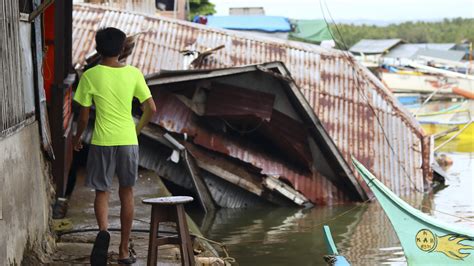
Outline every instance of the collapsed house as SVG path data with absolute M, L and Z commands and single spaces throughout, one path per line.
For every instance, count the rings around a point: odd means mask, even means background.
M 298 205 L 318 204 L 323 206 L 335 198 L 341 201 L 366 199 L 365 193 L 335 145 L 292 79 L 289 72 L 281 62 L 234 68 L 166 72 L 148 76 L 147 80 L 157 106 L 157 112 L 152 120 L 153 124 L 143 132 L 150 139 L 142 139 L 140 162 L 142 166 L 156 171 L 167 180 L 192 191 L 200 198 L 202 206 L 212 208 L 213 202 L 222 207 L 235 207 L 254 206 L 258 201 L 248 193 L 279 205 L 291 202 Z M 169 146 L 168 151 L 159 145 Z M 181 158 L 184 162 L 179 164 Z M 175 168 L 176 172 L 169 170 Z
M 225 182 L 220 188 L 231 185 L 271 201 L 294 198 L 294 203 L 307 200 L 317 204 L 330 204 L 366 198 L 367 190 L 360 186 L 359 177 L 349 163 L 352 155 L 358 159 L 397 194 L 404 195 L 428 189 L 432 181 L 430 138 L 425 136 L 419 125 L 396 101 L 388 90 L 367 70 L 359 66 L 352 56 L 342 51 L 327 49 L 314 45 L 255 36 L 236 32 L 209 28 L 202 25 L 160 17 L 154 17 L 88 5 L 74 5 L 73 60 L 79 69 L 86 64 L 86 57 L 94 51 L 94 33 L 100 27 L 111 26 L 120 28 L 130 35 L 135 35 L 135 47 L 126 62 L 139 68 L 146 74 L 159 73 L 162 69 L 173 70 L 187 69 L 190 61 L 181 51 L 186 50 L 196 54 L 220 46 L 224 46 L 210 57 L 199 61 L 194 67 L 200 69 L 181 72 L 166 72 L 148 77 L 149 85 L 155 95 L 158 107 L 163 106 L 154 118 L 154 123 L 142 144 L 142 166 L 154 169 L 177 184 L 191 190 L 203 185 L 208 187 L 209 195 L 222 206 L 240 206 L 244 203 L 231 203 L 235 190 L 221 191 L 224 199 L 217 201 L 210 182 Z M 182 160 L 180 155 L 183 150 L 193 159 L 189 167 L 161 167 L 161 160 L 169 157 L 176 150 L 169 160 Z M 272 180 L 278 181 L 277 186 L 285 187 L 293 197 L 280 192 L 265 196 Z M 235 67 L 262 63 L 281 60 L 284 64 L 274 63 L 262 66 L 276 75 L 264 71 L 258 66 L 250 66 L 240 74 L 228 74 L 244 70 Z M 196 168 L 205 173 L 203 178 L 179 180 Z M 160 150 L 161 145 L 169 146 L 169 151 Z M 247 71 L 246 79 L 237 77 Z M 266 80 L 271 76 L 278 81 Z

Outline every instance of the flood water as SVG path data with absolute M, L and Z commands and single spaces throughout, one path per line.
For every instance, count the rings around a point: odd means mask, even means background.
M 322 231 L 322 224 L 329 225 L 340 253 L 344 255 L 354 265 L 406 265 L 405 258 L 398 239 L 389 222 L 378 203 L 376 201 L 369 203 L 327 207 L 317 207 L 307 210 L 280 208 L 252 209 L 224 209 L 217 212 L 214 217 L 207 217 L 207 225 L 202 226 L 203 232 L 208 238 L 226 243 L 231 256 L 235 257 L 239 265 L 326 265 L 323 259 L 326 249 Z M 454 163 L 447 169 L 448 177 L 446 181 L 447 187 L 435 193 L 425 194 L 419 194 L 407 200 L 411 205 L 441 220 L 474 230 L 474 153 L 460 153 L 448 152 Z

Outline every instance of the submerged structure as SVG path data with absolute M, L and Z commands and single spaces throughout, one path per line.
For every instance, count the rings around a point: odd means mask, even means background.
M 200 194 L 203 206 L 207 205 L 205 200 L 210 198 L 220 207 L 240 207 L 255 205 L 255 199 L 243 191 L 277 204 L 293 203 L 299 205 L 306 205 L 310 203 L 326 204 L 334 194 L 348 200 L 361 200 L 366 198 L 365 193 L 337 148 L 281 62 L 233 68 L 164 72 L 146 77 L 157 106 L 157 113 L 152 120 L 153 124 L 143 133 L 156 144 L 141 140 L 141 165 L 154 170 L 169 181 Z M 167 153 L 165 147 L 157 147 L 157 143 L 170 148 Z M 174 168 L 182 173 L 169 171 Z M 209 196 L 201 195 L 209 192 Z
M 235 198 L 262 196 L 269 186 L 279 186 L 290 192 L 287 197 L 283 192 L 273 193 L 265 199 L 270 201 L 289 200 L 295 203 L 307 200 L 315 204 L 330 204 L 367 198 L 368 190 L 349 162 L 352 155 L 369 167 L 387 186 L 400 195 L 428 189 L 432 181 L 430 138 L 425 135 L 417 122 L 398 104 L 389 91 L 366 69 L 360 66 L 351 55 L 342 51 L 321 48 L 315 45 L 250 35 L 232 31 L 213 29 L 202 25 L 160 17 L 149 16 L 88 5 L 74 5 L 73 57 L 77 68 L 82 68 L 86 63 L 87 56 L 94 52 L 94 34 L 99 27 L 109 26 L 118 27 L 135 38 L 135 47 L 126 62 L 139 68 L 146 74 L 158 73 L 147 78 L 160 109 L 147 135 L 142 142 L 142 165 L 157 171 L 167 171 L 168 179 L 191 190 L 204 184 L 209 192 L 208 197 L 216 199 L 213 188 L 234 187 L 244 188 L 246 196 L 232 197 L 241 190 L 233 189 L 219 191 L 224 197 L 218 201 L 220 206 L 242 206 L 244 201 L 230 202 Z M 160 166 L 182 157 L 183 150 L 194 158 L 187 168 Z M 196 168 L 210 176 L 199 184 L 199 179 L 177 180 Z M 183 72 L 175 71 L 189 68 L 189 55 L 198 55 L 192 66 L 197 69 Z M 206 58 L 198 56 L 218 46 L 222 47 Z M 166 153 L 160 148 L 163 143 L 171 148 Z M 221 187 L 212 185 L 224 181 Z M 283 62 L 261 65 L 273 61 Z M 177 151 L 170 157 L 171 150 Z

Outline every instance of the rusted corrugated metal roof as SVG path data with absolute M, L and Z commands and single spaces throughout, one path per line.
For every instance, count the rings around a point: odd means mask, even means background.
M 179 98 L 181 96 L 171 93 L 175 91 L 184 92 L 183 87 L 187 88 L 190 81 L 197 85 L 204 79 L 212 79 L 211 84 L 221 84 L 229 82 L 228 78 L 236 75 L 240 79 L 246 80 L 246 85 L 253 89 L 272 84 L 271 82 L 256 84 L 256 80 L 262 80 L 268 73 L 262 73 L 259 69 L 267 67 L 273 69 L 277 67 L 280 73 L 288 74 L 281 63 L 270 63 L 263 65 L 216 70 L 205 73 L 197 73 L 193 71 L 185 71 L 187 75 L 178 72 L 174 78 L 168 75 L 158 75 L 148 80 L 157 106 L 157 112 L 151 121 L 169 131 L 182 134 L 186 133 L 188 141 L 210 150 L 236 159 L 249 166 L 259 175 L 266 176 L 277 176 L 286 180 L 314 203 L 321 205 L 345 202 L 350 198 L 364 198 L 364 194 L 359 185 L 348 184 L 349 180 L 355 180 L 350 171 L 346 172 L 343 167 L 337 165 L 339 160 L 321 159 L 316 160 L 318 165 L 324 164 L 333 169 L 328 176 L 324 176 L 313 164 L 310 150 L 308 155 L 311 160 L 310 165 L 303 167 L 294 163 L 295 159 L 290 151 L 299 147 L 288 147 L 291 143 L 285 146 L 285 138 L 294 138 L 302 142 L 308 138 L 308 132 L 313 132 L 310 137 L 315 139 L 320 150 L 326 150 L 325 157 L 336 156 L 341 157 L 335 147 L 331 149 L 329 144 L 316 135 L 326 135 L 329 140 L 326 132 L 307 130 L 307 128 L 312 128 L 312 121 L 305 124 L 295 121 L 291 124 L 283 118 L 276 118 L 272 115 L 267 131 L 274 131 L 262 138 L 254 136 L 248 139 L 250 132 L 242 135 L 226 134 L 227 130 L 222 131 L 207 127 L 209 117 L 205 116 L 201 117 Z M 272 85 L 271 89 L 278 96 L 272 95 L 276 102 L 281 102 L 295 91 L 299 93 L 301 99 L 305 100 L 297 88 L 294 90 L 288 85 Z M 279 141 L 281 148 L 279 152 L 276 143 L 269 146 L 259 144 L 266 139 Z M 268 122 L 264 122 L 257 127 L 252 132 L 260 131 Z M 274 121 L 290 128 L 283 128 L 273 125 Z M 312 108 L 306 108 L 303 112 L 313 114 Z M 287 130 L 300 131 L 302 132 L 289 134 Z M 286 105 L 284 109 L 291 113 L 289 105 Z M 260 73 L 261 76 L 253 76 L 249 73 Z M 273 109 L 272 114 L 281 113 Z M 304 119 L 303 115 L 297 119 Z M 212 86 L 206 89 L 213 90 Z M 203 159 L 198 156 L 196 160 Z M 248 73 L 246 77 L 242 75 Z
M 430 142 L 416 121 L 397 103 L 390 93 L 367 69 L 360 67 L 350 55 L 341 51 L 323 48 L 313 45 L 209 28 L 205 26 L 161 17 L 153 17 L 88 5 L 75 5 L 73 17 L 73 61 L 83 65 L 86 55 L 94 50 L 94 34 L 99 27 L 112 26 L 120 28 L 128 34 L 144 32 L 138 36 L 134 52 L 128 59 L 128 63 L 141 69 L 146 75 L 164 69 L 183 69 L 183 55 L 178 52 L 184 49 L 201 51 L 224 44 L 224 49 L 218 50 L 204 66 L 206 68 L 218 68 L 261 63 L 271 61 L 281 61 L 285 63 L 302 92 L 347 162 L 352 154 L 366 166 L 389 187 L 399 194 L 407 194 L 415 188 L 422 190 L 428 187 L 432 177 L 430 165 Z M 326 188 L 311 188 L 324 190 Z

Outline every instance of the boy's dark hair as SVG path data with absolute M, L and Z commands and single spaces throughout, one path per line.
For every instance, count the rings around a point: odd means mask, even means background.
M 124 43 L 126 37 L 125 33 L 118 29 L 111 27 L 106 28 L 102 28 L 98 30 L 95 37 L 96 45 L 96 49 L 99 54 L 104 57 L 114 57 L 119 55 L 122 51 Z

